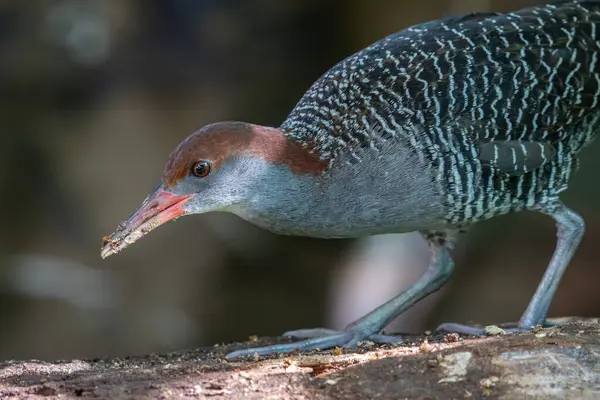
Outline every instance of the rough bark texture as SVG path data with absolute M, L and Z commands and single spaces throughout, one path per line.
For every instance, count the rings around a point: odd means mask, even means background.
M 221 358 L 226 352 L 246 346 L 286 341 L 284 337 L 167 354 L 108 359 L 61 361 L 50 363 L 35 361 L 8 361 L 0 364 L 0 398 L 72 398 L 81 397 L 119 399 L 196 398 L 229 399 L 457 399 L 469 398 L 508 399 L 600 399 L 600 323 L 596 319 L 571 322 L 565 326 L 543 329 L 528 333 L 492 336 L 479 338 L 459 338 L 456 334 L 406 337 L 406 344 L 395 347 L 375 347 L 366 343 L 357 351 L 332 351 L 265 359 L 228 362 Z

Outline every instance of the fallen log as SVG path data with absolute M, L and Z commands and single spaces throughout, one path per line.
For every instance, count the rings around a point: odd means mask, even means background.
M 406 336 L 406 342 L 398 346 L 377 346 L 365 341 L 356 351 L 334 350 L 259 359 L 255 358 L 233 362 L 224 361 L 223 355 L 235 349 L 284 342 L 288 338 L 263 338 L 244 343 L 217 346 L 173 353 L 121 358 L 48 362 L 34 361 L 7 361 L 0 363 L 0 398 L 77 398 L 84 397 L 114 399 L 206 398 L 217 399 L 406 399 L 600 399 L 600 325 L 597 319 L 579 319 L 566 325 L 517 334 L 505 334 L 476 338 L 462 338 L 455 334 L 437 334 L 425 336 Z

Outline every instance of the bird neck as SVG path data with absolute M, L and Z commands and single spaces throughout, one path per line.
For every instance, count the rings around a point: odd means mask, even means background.
M 262 228 L 278 234 L 299 235 L 307 234 L 305 223 L 311 210 L 311 206 L 320 197 L 319 179 L 310 174 L 296 174 L 288 166 L 268 163 L 261 158 L 248 158 L 246 167 L 261 172 L 256 174 L 256 178 L 252 180 L 247 180 L 243 183 L 246 187 L 240 189 L 246 193 L 244 200 L 236 204 L 228 210 L 248 221 Z
M 433 230 L 444 228 L 447 206 L 442 195 L 436 171 L 419 160 L 413 151 L 402 143 L 390 142 L 387 151 L 380 153 L 367 153 L 360 163 L 352 164 L 343 159 L 320 177 L 309 174 L 297 174 L 285 165 L 256 164 L 256 171 L 262 165 L 262 172 L 245 192 L 244 201 L 236 207 L 235 213 L 258 226 L 275 233 L 326 238 L 358 237 L 373 234 L 409 232 L 425 228 Z M 257 158 L 254 162 L 261 163 Z

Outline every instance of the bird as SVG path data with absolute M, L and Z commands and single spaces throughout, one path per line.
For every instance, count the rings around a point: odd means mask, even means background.
M 560 199 L 579 165 L 580 151 L 592 142 L 600 126 L 600 61 L 600 1 L 568 0 L 545 4 L 505 13 L 469 13 L 421 23 L 392 34 L 339 61 L 312 84 L 277 128 L 234 120 L 211 123 L 188 136 L 170 153 L 157 186 L 117 230 L 102 240 L 101 258 L 119 252 L 159 226 L 180 216 L 213 212 L 230 212 L 261 228 L 276 234 L 328 239 L 355 238 L 392 233 L 418 232 L 429 245 L 430 261 L 427 270 L 410 287 L 341 330 L 318 328 L 285 332 L 294 342 L 234 351 L 225 356 L 226 360 L 339 347 L 354 348 L 364 339 L 379 343 L 401 343 L 401 337 L 381 333 L 396 317 L 422 299 L 439 290 L 450 280 L 454 268 L 453 251 L 457 238 L 475 223 L 510 213 L 532 210 L 554 219 L 557 231 L 556 247 L 545 272 L 523 315 L 508 333 L 526 331 L 540 325 L 545 326 L 549 307 L 563 275 L 586 230 L 583 218 Z M 480 327 L 447 322 L 437 329 L 477 335 L 483 333 Z

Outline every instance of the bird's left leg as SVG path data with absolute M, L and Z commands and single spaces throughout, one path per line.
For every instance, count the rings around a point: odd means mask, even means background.
M 364 316 L 348 325 L 341 331 L 328 330 L 324 328 L 294 331 L 288 333 L 311 338 L 299 342 L 246 349 L 233 352 L 226 355 L 227 360 L 258 354 L 260 356 L 297 351 L 306 351 L 316 349 L 327 349 L 335 347 L 355 348 L 359 341 L 370 340 L 381 343 L 400 342 L 399 338 L 379 334 L 380 331 L 403 312 L 428 295 L 437 291 L 448 281 L 453 271 L 453 263 L 448 246 L 444 243 L 430 240 L 431 256 L 430 264 L 425 274 L 411 286 L 403 292 Z
M 520 332 L 527 331 L 537 325 L 548 326 L 557 325 L 546 321 L 548 310 L 564 272 L 578 247 L 584 234 L 585 226 L 583 218 L 556 199 L 550 205 L 537 208 L 536 210 L 550 216 L 555 220 L 557 228 L 557 244 L 551 260 L 541 281 L 527 308 L 521 318 L 516 328 L 505 329 L 508 332 Z M 452 323 L 446 323 L 439 326 L 437 330 L 442 330 L 473 335 L 479 335 L 484 333 L 484 328 Z

